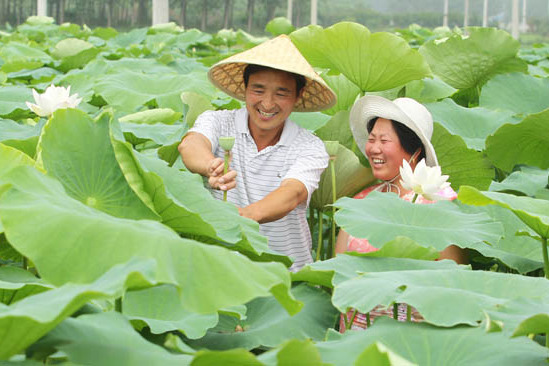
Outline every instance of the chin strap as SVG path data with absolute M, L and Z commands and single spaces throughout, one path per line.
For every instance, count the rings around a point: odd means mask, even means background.
M 400 196 L 400 187 L 396 184 L 394 182 L 396 179 L 400 177 L 400 171 L 396 176 L 389 180 L 384 180 L 382 184 L 374 190 L 376 191 L 385 192 L 393 192 L 393 188 L 394 188 L 398 196 Z M 409 164 L 412 165 L 421 152 L 421 149 L 417 149 L 414 153 L 410 158 L 409 160 Z

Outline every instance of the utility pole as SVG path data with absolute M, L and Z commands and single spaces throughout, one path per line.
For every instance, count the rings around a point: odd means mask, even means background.
M 318 16 L 317 7 L 317 0 L 311 0 L 311 22 L 309 22 L 313 25 L 317 25 L 317 14 Z
M 526 12 L 527 6 L 527 0 L 523 0 L 522 16 L 522 20 L 520 28 L 521 33 L 522 32 L 526 32 L 527 30 L 527 21 L 526 16 L 527 10 Z
M 152 26 L 159 24 L 164 24 L 169 22 L 169 0 L 153 0 L 152 17 Z
M 47 0 L 37 0 L 37 15 L 40 16 L 47 16 Z
M 464 28 L 468 26 L 468 22 L 469 4 L 469 0 L 465 0 L 464 15 L 464 24 L 463 26 Z
M 443 25 L 444 27 L 448 27 L 448 12 L 449 0 L 444 0 L 443 20 Z
M 484 0 L 483 16 L 483 20 L 482 25 L 483 27 L 487 27 L 488 25 L 488 0 Z
M 287 0 L 287 18 L 292 24 L 292 19 L 293 13 L 292 15 L 293 5 L 293 0 Z
M 518 39 L 519 37 L 519 0 L 512 0 L 512 34 L 513 38 Z

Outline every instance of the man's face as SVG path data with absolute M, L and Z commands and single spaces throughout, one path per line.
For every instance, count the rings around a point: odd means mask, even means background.
M 250 75 L 245 95 L 246 105 L 249 115 L 249 127 L 252 134 L 259 133 L 277 132 L 282 129 L 285 121 L 292 111 L 295 104 L 298 98 L 296 94 L 296 80 L 288 73 L 283 71 L 273 70 L 263 70 Z

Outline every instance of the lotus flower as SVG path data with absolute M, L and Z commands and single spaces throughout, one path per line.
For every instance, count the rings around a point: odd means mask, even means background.
M 424 158 L 417 165 L 413 171 L 409 164 L 405 159 L 400 169 L 401 180 L 400 182 L 403 188 L 405 189 L 414 191 L 417 195 L 422 195 L 425 199 L 433 201 L 448 199 L 445 195 L 439 193 L 451 185 L 446 180 L 450 177 L 447 175 L 441 175 L 441 166 L 427 167 Z
M 33 89 L 33 94 L 36 104 L 26 102 L 27 106 L 35 113 L 39 116 L 44 117 L 50 117 L 57 109 L 72 108 L 76 108 L 83 98 L 78 98 L 78 94 L 70 95 L 70 85 L 68 88 L 62 87 L 56 87 L 53 84 L 47 88 L 43 94 L 38 94 L 38 92 Z

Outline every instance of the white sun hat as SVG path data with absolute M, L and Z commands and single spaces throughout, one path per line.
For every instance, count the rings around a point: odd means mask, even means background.
M 365 146 L 368 136 L 367 126 L 370 120 L 378 117 L 396 121 L 401 123 L 412 130 L 420 139 L 424 147 L 427 166 L 437 166 L 438 162 L 434 148 L 430 141 L 433 131 L 433 120 L 431 114 L 426 107 L 415 100 L 410 98 L 398 98 L 392 101 L 382 97 L 370 95 L 360 98 L 353 106 L 350 113 L 350 127 L 358 147 L 366 157 Z
M 288 72 L 304 76 L 306 80 L 302 95 L 292 110 L 299 112 L 318 111 L 332 107 L 336 102 L 336 95 L 316 72 L 299 51 L 287 35 L 281 35 L 257 46 L 222 60 L 211 67 L 208 73 L 209 80 L 217 87 L 234 98 L 245 101 L 245 88 L 243 74 L 245 67 L 251 64 L 263 66 Z

